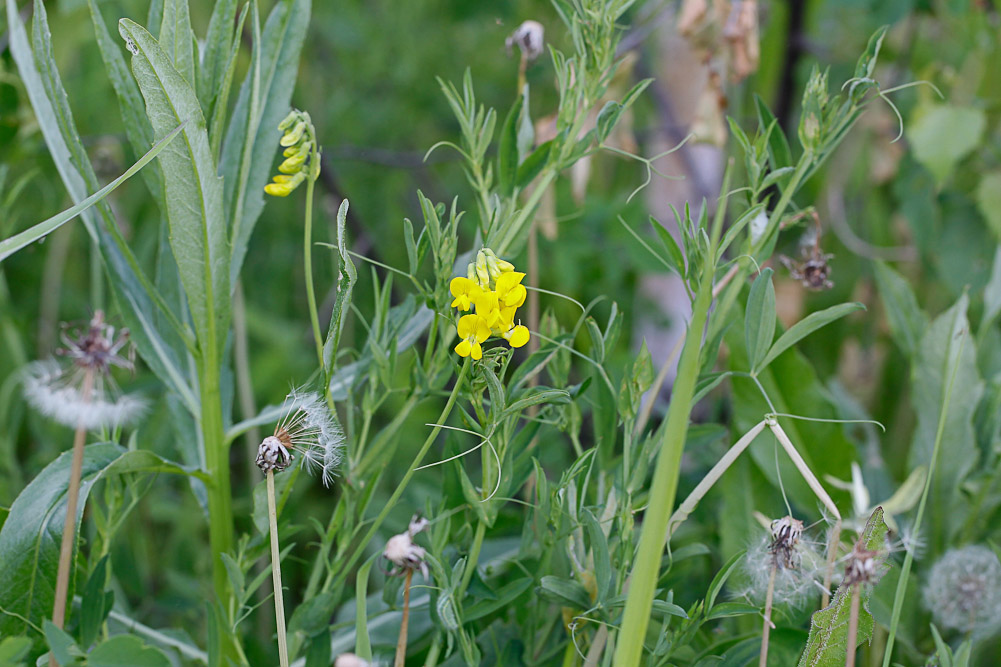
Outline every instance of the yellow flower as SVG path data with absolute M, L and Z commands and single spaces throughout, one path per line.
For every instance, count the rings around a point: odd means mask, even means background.
M 450 291 L 454 298 L 450 307 L 455 307 L 462 311 L 467 311 L 471 308 L 473 301 L 483 292 L 477 283 L 467 278 L 461 277 L 455 277 L 450 284 Z
M 526 274 L 509 270 L 503 273 L 496 279 L 495 284 L 499 302 L 505 307 L 520 307 L 525 302 L 527 295 L 527 289 L 520 283 Z
M 488 290 L 483 290 L 472 300 L 476 308 L 476 313 L 483 317 L 489 327 L 495 328 L 501 319 L 500 306 L 497 292 Z
M 457 332 L 461 340 L 454 349 L 456 353 L 463 357 L 471 356 L 475 360 L 482 359 L 482 349 L 481 344 L 490 336 L 491 330 L 482 316 L 470 314 L 460 318 L 457 325 Z
M 268 195 L 283 197 L 287 196 L 309 177 L 314 182 L 319 174 L 319 148 L 316 142 L 315 131 L 308 113 L 293 109 L 277 128 L 284 133 L 278 142 L 284 149 L 282 153 L 284 159 L 278 168 L 279 174 L 273 177 L 273 181 L 265 186 L 265 191 Z
M 519 325 L 513 327 L 501 334 L 504 339 L 507 340 L 512 348 L 519 348 L 527 344 L 530 338 L 530 333 L 527 327 L 519 324 Z
M 293 175 L 279 174 L 274 177 L 274 182 L 270 183 L 265 186 L 265 191 L 268 195 L 283 197 L 287 196 L 305 179 L 305 175 L 301 172 Z

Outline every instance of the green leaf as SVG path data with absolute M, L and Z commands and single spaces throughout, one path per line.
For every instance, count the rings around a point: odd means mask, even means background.
M 494 599 L 479 599 L 464 609 L 463 614 L 463 622 L 469 622 L 474 621 L 501 610 L 512 607 L 516 600 L 532 587 L 533 579 L 529 577 L 522 577 L 509 582 L 496 591 Z
M 377 552 L 372 555 L 359 569 L 356 576 L 355 637 L 356 643 L 354 653 L 364 660 L 372 660 L 371 642 L 368 629 L 367 616 L 367 589 L 370 570 L 375 562 L 382 555 Z
M 667 262 L 682 279 L 686 278 L 688 271 L 683 253 L 673 236 L 660 222 L 651 216 L 650 222 L 662 245 L 665 249 L 667 253 L 665 258 Z
M 768 151 L 773 173 L 791 166 L 794 164 L 790 147 L 786 136 L 774 115 L 761 97 L 755 94 L 754 99 L 761 132 L 768 134 Z
M 508 405 L 498 419 L 504 419 L 515 415 L 519 415 L 523 410 L 531 406 L 545 403 L 556 404 L 565 404 L 571 402 L 571 395 L 565 390 L 538 386 L 533 388 L 524 396 Z
M 776 322 L 775 297 L 774 287 L 771 279 L 773 272 L 771 268 L 764 268 L 751 286 L 745 313 L 745 341 L 750 369 L 752 373 L 757 370 L 772 344 Z
M 944 104 L 931 103 L 919 108 L 920 115 L 908 125 L 908 136 L 915 158 L 931 172 L 939 183 L 945 181 L 959 162 L 963 158 L 979 145 L 986 125 L 986 118 L 983 110 L 967 107 L 960 107 Z
M 990 277 L 984 291 L 984 316 L 981 326 L 989 326 L 1001 311 L 1001 245 L 999 245 L 995 252 Z
M 814 613 L 812 617 L 810 632 L 805 650 L 799 662 L 799 667 L 840 667 L 844 665 L 847 652 L 856 650 L 857 646 L 870 640 L 874 624 L 873 619 L 868 607 L 872 586 L 866 585 L 861 586 L 861 597 L 858 614 L 856 647 L 848 647 L 848 626 L 854 586 L 841 585 L 829 606 Z M 885 558 L 887 527 L 883 520 L 883 510 L 878 506 L 871 515 L 859 540 L 867 550 L 879 552 L 878 558 Z
M 0 664 L 4 667 L 20 667 L 27 657 L 32 645 L 31 639 L 25 636 L 19 636 L 15 637 L 7 637 L 0 641 Z
M 51 37 L 48 30 L 44 5 L 36 6 L 33 32 L 37 51 L 33 53 L 14 0 L 7 0 L 7 13 L 11 51 L 52 158 L 72 201 L 80 203 L 92 192 L 98 190 L 97 180 L 76 128 L 51 51 Z M 154 312 L 163 313 L 179 337 L 185 337 L 184 329 L 145 276 L 118 230 L 110 205 L 99 200 L 93 210 L 83 210 L 82 220 L 91 238 L 98 246 L 116 296 L 122 305 L 121 312 L 140 354 L 157 376 L 174 390 L 193 414 L 197 414 L 198 407 L 176 358 L 155 326 Z
M 498 166 L 497 171 L 499 188 L 501 195 L 507 197 L 513 193 L 519 164 L 518 147 L 518 138 L 519 122 L 524 102 L 524 97 L 519 95 L 516 99 L 505 120 L 500 133 L 498 152 Z
M 37 625 L 51 616 L 61 540 L 65 518 L 67 490 L 72 454 L 68 450 L 43 469 L 22 491 L 11 506 L 9 518 L 0 530 L 0 560 L 4 565 L 0 570 L 0 608 L 24 617 Z M 99 443 L 85 447 L 78 508 L 77 533 L 88 495 L 95 484 L 105 477 L 128 473 L 154 473 L 161 472 L 200 476 L 200 474 L 165 460 L 146 450 L 128 451 L 115 443 Z M 0 614 L 0 635 L 12 635 L 25 631 L 24 621 L 7 614 Z M 71 578 L 69 594 L 72 599 L 73 582 Z
M 67 222 L 72 220 L 97 203 L 103 201 L 105 197 L 145 166 L 165 148 L 184 127 L 179 125 L 165 136 L 155 145 L 137 162 L 120 176 L 78 204 L 58 214 L 0 242 L 0 262 L 21 249 L 43 238 Z
M 270 178 L 271 167 L 277 154 L 280 135 L 277 126 L 288 113 L 297 75 L 300 55 L 310 21 L 311 0 L 280 0 L 273 8 L 266 22 L 260 41 L 255 43 L 254 60 L 244 80 L 228 126 L 220 162 L 220 172 L 225 178 L 225 211 L 231 225 L 232 257 L 230 271 L 231 280 L 235 281 L 242 266 L 251 234 L 264 206 L 264 186 Z M 256 17 L 256 2 L 253 11 Z
M 960 515 L 966 502 L 960 492 L 965 478 L 977 465 L 981 455 L 976 442 L 973 417 L 984 387 L 976 363 L 976 345 L 967 320 L 968 297 L 964 294 L 954 306 L 934 320 L 923 337 L 912 361 L 911 376 L 912 400 L 917 420 L 909 460 L 909 467 L 929 466 L 943 405 L 955 369 L 955 377 L 941 441 L 947 444 L 940 455 L 931 481 L 928 502 L 932 544 L 946 544 L 962 525 L 953 518 Z
M 83 657 L 84 653 L 74 642 L 71 636 L 63 630 L 59 628 L 48 619 L 43 620 L 43 631 L 51 654 L 60 665 L 77 665 L 77 658 Z
M 101 558 L 87 582 L 81 597 L 81 603 L 79 633 L 80 645 L 86 649 L 90 647 L 96 640 L 101 627 L 110 612 L 114 599 L 114 593 L 105 590 L 108 577 L 108 554 Z
M 538 592 L 540 596 L 562 606 L 567 606 L 579 610 L 589 609 L 592 605 L 589 595 L 583 585 L 576 581 L 555 576 L 548 575 L 541 578 Z
M 341 202 L 337 215 L 337 240 L 336 251 L 339 268 L 339 276 L 337 288 L 337 293 L 323 349 L 323 358 L 325 373 L 328 385 L 334 371 L 337 351 L 338 351 L 346 315 L 350 308 L 353 286 L 357 278 L 357 270 L 347 250 L 346 231 L 346 218 L 349 204 L 347 198 Z M 397 345 L 403 344 L 401 339 Z
M 311 636 L 320 632 L 328 627 L 338 599 L 331 593 L 321 593 L 297 606 L 289 622 L 288 632 L 291 636 L 300 631 L 307 636 Z
M 1001 240 L 1001 171 L 995 171 L 983 174 L 976 191 L 976 199 L 979 210 L 997 239 Z
M 621 102 L 611 101 L 607 102 L 599 113 L 596 121 L 597 137 L 598 144 L 603 143 L 611 133 L 621 116 L 645 90 L 654 79 L 648 78 L 638 82 L 626 95 Z
M 921 339 L 928 327 L 928 318 L 918 306 L 915 296 L 906 280 L 883 262 L 875 262 L 874 267 L 877 286 L 884 305 L 891 334 L 897 344 L 906 355 L 913 356 Z
M 844 303 L 816 312 L 812 313 L 791 327 L 779 337 L 768 351 L 758 368 L 764 368 L 780 354 L 791 347 L 804 338 L 815 331 L 838 319 L 858 310 L 864 310 L 865 306 L 860 303 Z
M 530 184 L 533 179 L 539 174 L 549 161 L 550 153 L 555 140 L 550 140 L 535 148 L 535 150 L 525 158 L 518 168 L 515 185 L 518 188 L 523 188 Z
M 160 48 L 183 78 L 192 88 L 197 84 L 193 46 L 193 34 L 191 26 L 188 0 L 165 0 L 164 4 L 159 36 L 156 40 Z
M 115 92 L 126 134 L 135 154 L 145 153 L 153 143 L 153 132 L 145 112 L 145 107 L 140 91 L 122 55 L 120 45 L 112 39 L 111 35 L 96 4 L 96 0 L 88 0 L 97 43 L 107 72 Z M 161 207 L 164 205 L 162 177 L 158 165 L 154 164 L 143 175 L 144 180 Z
M 204 47 L 201 51 L 196 88 L 199 98 L 202 102 L 206 116 L 214 118 L 214 110 L 217 101 L 221 101 L 224 107 L 228 91 L 223 96 L 221 87 L 225 79 L 235 34 L 240 35 L 239 29 L 234 34 L 234 26 L 236 19 L 237 0 L 218 0 L 214 5 L 206 35 Z
M 93 649 L 87 657 L 86 664 L 90 667 L 170 667 L 171 663 L 163 652 L 156 648 L 146 645 L 137 637 L 129 635 L 117 635 L 110 638 Z
M 608 540 L 599 523 L 590 510 L 585 509 L 582 516 L 587 533 L 594 565 L 594 574 L 597 591 L 597 602 L 602 603 L 605 599 L 612 581 L 612 570 L 608 544 Z
M 875 71 L 878 55 L 881 48 L 882 42 L 889 27 L 884 25 L 877 29 L 871 36 L 867 44 L 866 50 L 860 56 L 857 62 L 854 74 L 855 78 L 866 78 L 871 79 Z
M 205 122 L 199 102 L 192 87 L 174 67 L 167 56 L 148 32 L 133 21 L 122 19 L 119 24 L 121 36 L 133 45 L 132 69 L 144 98 L 155 136 L 162 137 L 178 124 L 188 121 L 183 130 L 184 144 L 159 156 L 164 178 L 168 220 L 171 232 L 171 244 L 202 350 L 213 348 L 221 350 L 228 330 L 230 305 L 229 246 L 223 208 L 222 182 L 215 172 L 215 162 L 210 150 Z

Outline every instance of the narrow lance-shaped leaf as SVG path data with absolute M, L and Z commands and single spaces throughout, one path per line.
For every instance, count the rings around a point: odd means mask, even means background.
M 216 175 L 215 163 L 210 150 L 205 121 L 193 88 L 174 67 L 149 33 L 133 21 L 121 19 L 120 32 L 133 51 L 132 68 L 147 104 L 147 112 L 157 136 L 161 136 L 180 121 L 189 121 L 182 133 L 183 141 L 164 151 L 160 158 L 164 178 L 171 243 L 201 346 L 221 346 L 225 339 L 230 307 L 229 270 L 229 248 L 223 211 L 221 179 Z
M 165 0 L 163 10 L 160 32 L 157 41 L 164 53 L 168 57 L 182 77 L 192 86 L 196 86 L 194 53 L 188 0 Z
M 813 332 L 834 321 L 852 312 L 866 309 L 861 303 L 844 303 L 820 311 L 812 313 L 802 320 L 798 322 L 781 335 L 768 351 L 758 368 L 765 368 L 779 355 Z
M 180 124 L 162 139 L 136 163 L 120 176 L 110 183 L 78 204 L 54 216 L 0 242 L 0 262 L 21 249 L 44 237 L 79 215 L 104 198 L 146 165 L 164 149 L 183 128 Z
M 753 283 L 749 294 L 745 316 L 745 341 L 748 357 L 749 365 L 752 372 L 756 371 L 772 343 L 776 323 L 775 294 L 771 278 L 773 271 L 769 268 L 765 268 L 759 275 Z
M 357 277 L 357 270 L 347 250 L 346 233 L 346 220 L 349 204 L 345 198 L 340 205 L 337 216 L 337 240 L 336 251 L 339 268 L 339 278 L 337 294 L 323 350 L 323 359 L 326 381 L 328 386 L 336 364 L 335 361 L 345 317 L 350 307 L 352 290 Z
M 236 18 L 237 0 L 219 0 L 214 5 L 205 41 L 199 54 L 200 66 L 198 72 L 197 90 L 199 98 L 204 102 L 203 108 L 207 116 L 212 117 L 217 94 L 226 72 L 228 57 L 234 37 L 234 24 Z

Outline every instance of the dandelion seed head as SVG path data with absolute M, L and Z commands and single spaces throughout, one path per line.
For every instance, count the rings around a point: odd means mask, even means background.
M 924 601 L 938 623 L 947 628 L 971 633 L 979 637 L 991 636 L 1001 629 L 1001 565 L 996 554 L 986 546 L 973 545 L 949 550 L 931 569 L 924 592 Z
M 397 576 L 409 570 L 420 570 L 426 580 L 428 577 L 428 569 L 425 562 L 426 552 L 423 548 L 413 542 L 416 535 L 427 527 L 429 521 L 416 515 L 411 521 L 406 532 L 394 536 L 388 540 L 384 549 L 383 556 L 394 565 L 391 575 Z
M 344 653 L 337 657 L 334 663 L 334 667 L 370 667 L 371 663 L 352 653 Z
M 738 595 L 759 604 L 764 603 L 773 568 L 775 575 L 772 604 L 799 607 L 818 591 L 818 581 L 825 561 L 803 538 L 803 523 L 789 517 L 772 522 L 769 533 L 760 537 L 748 548 L 743 565 L 746 583 L 743 590 L 738 591 Z
M 259 447 L 256 462 L 263 472 L 279 472 L 287 468 L 298 453 L 302 465 L 311 474 L 319 472 L 324 486 L 329 486 L 335 476 L 337 466 L 340 462 L 344 441 L 343 433 L 336 419 L 324 400 L 316 393 L 293 389 L 285 398 L 283 416 L 275 428 L 274 434 L 264 439 Z
M 542 54 L 544 49 L 544 26 L 538 22 L 533 20 L 525 20 L 506 40 L 505 45 L 509 54 L 516 45 L 527 60 L 534 60 Z
M 66 370 L 55 360 L 31 362 L 23 371 L 22 386 L 25 398 L 33 408 L 43 415 L 71 428 L 79 427 L 89 430 L 127 425 L 134 422 L 146 412 L 147 403 L 144 399 L 128 394 L 117 395 L 106 387 L 101 378 L 95 378 L 93 387 L 85 393 L 82 386 L 83 374 L 79 369 Z

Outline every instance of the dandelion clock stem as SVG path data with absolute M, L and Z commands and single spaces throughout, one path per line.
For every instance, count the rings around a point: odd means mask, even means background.
M 86 434 L 83 424 L 79 424 L 75 431 L 72 461 L 67 496 L 66 515 L 61 543 L 52 620 L 53 624 L 60 629 L 64 627 L 69 581 L 71 572 L 73 547 L 75 540 L 76 519 Z M 85 373 L 82 386 L 83 401 L 88 402 L 92 393 L 95 371 L 89 367 Z M 50 653 L 50 665 L 56 665 L 55 659 Z
M 394 664 L 394 667 L 404 667 L 407 647 L 410 596 L 413 571 L 412 569 L 407 569 L 404 587 L 404 596 L 401 623 Z
M 274 472 L 269 470 L 266 477 L 267 485 L 268 512 L 270 533 L 272 568 L 275 610 L 280 663 L 281 667 L 288 667 L 289 663 L 287 643 L 287 637 L 283 599 L 279 544 L 275 495 Z
M 766 594 L 763 629 L 759 663 L 759 667 L 767 667 L 767 660 L 770 632 L 772 626 L 771 615 L 773 603 L 774 587 L 777 568 L 774 562 L 770 569 L 769 576 L 769 580 Z

